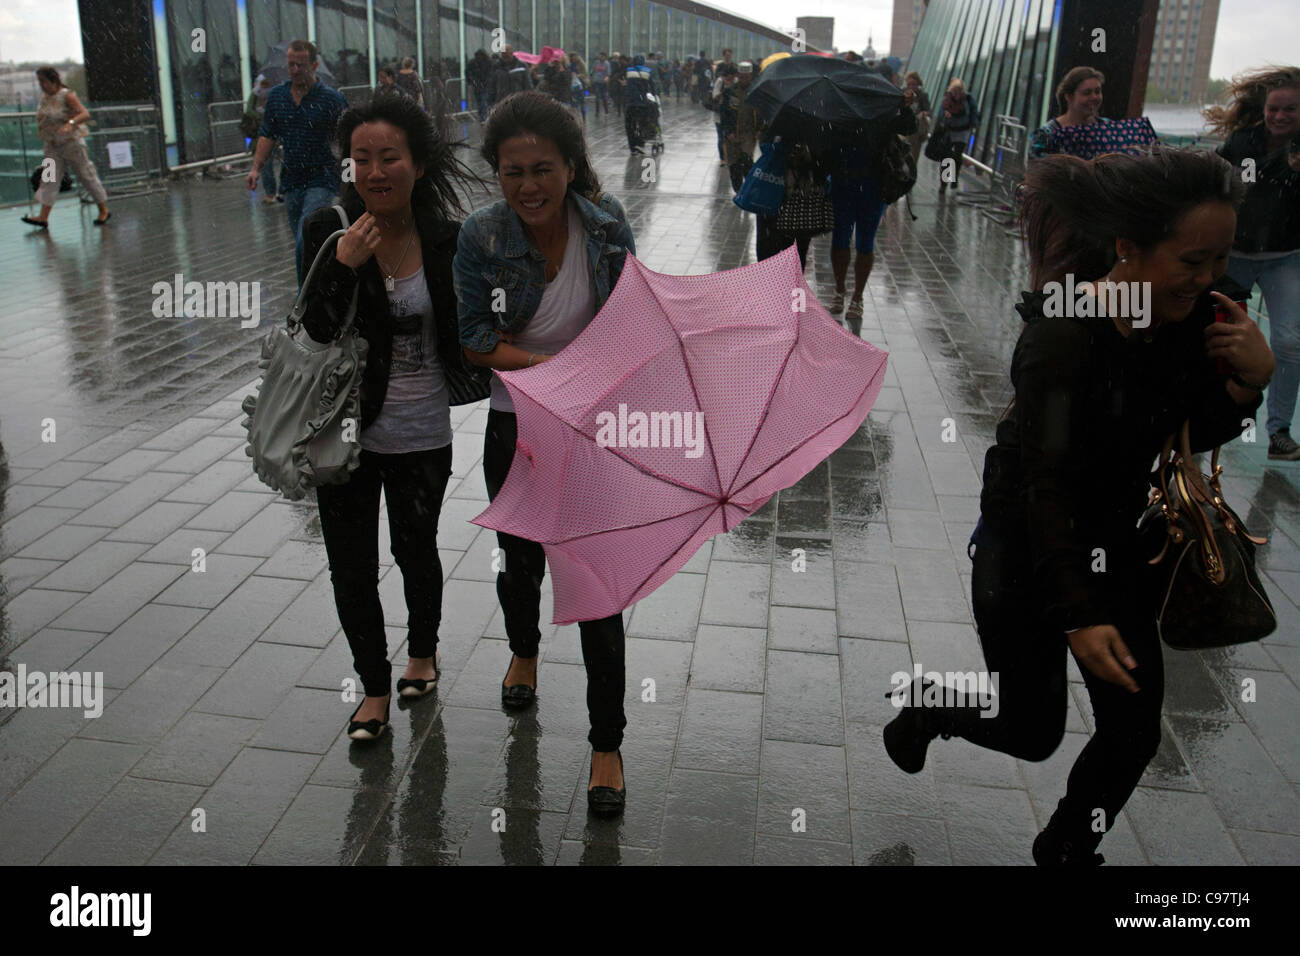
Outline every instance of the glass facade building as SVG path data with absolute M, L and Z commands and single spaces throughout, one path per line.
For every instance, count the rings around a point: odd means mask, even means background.
M 960 77 L 981 111 L 981 122 L 966 150 L 976 160 L 986 163 L 995 146 L 996 116 L 1014 115 L 1031 131 L 1046 121 L 1050 107 L 1049 85 L 1054 74 L 1062 0 L 930 0 L 906 67 L 919 73 L 936 112 L 950 79 Z
M 703 51 L 716 60 L 725 46 L 733 48 L 736 60 L 761 58 L 789 46 L 790 38 L 778 30 L 690 0 L 666 3 L 643 0 L 108 0 L 114 6 L 148 21 L 153 66 L 138 79 L 160 109 L 170 166 L 213 159 L 209 129 L 210 105 L 245 101 L 270 47 L 299 37 L 313 41 L 340 88 L 375 86 L 377 67 L 413 56 L 422 76 L 441 77 L 454 104 L 463 104 L 462 80 L 465 66 L 480 48 L 492 53 L 507 43 L 521 51 L 536 52 L 548 45 L 576 51 L 588 60 L 601 51 L 633 54 L 659 50 L 670 61 Z M 92 37 L 85 46 L 88 73 L 122 71 L 121 60 Z M 80 0 L 86 33 L 86 9 L 98 0 Z
M 1010 116 L 1031 132 L 1060 111 L 1054 99 L 1054 89 L 1069 68 L 1086 64 L 1101 70 L 1106 77 L 1102 113 L 1111 118 L 1140 115 L 1160 0 L 929 0 L 906 69 L 919 72 L 936 110 L 951 78 L 961 78 L 979 107 L 982 121 L 968 143 L 967 154 L 988 166 L 997 150 L 998 116 Z M 1104 51 L 1096 47 L 1098 34 L 1105 37 Z

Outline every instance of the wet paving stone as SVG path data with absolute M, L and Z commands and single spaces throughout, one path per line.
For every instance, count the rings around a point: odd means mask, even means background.
M 754 864 L 766 866 L 839 866 L 852 864 L 852 846 L 847 843 L 830 843 L 807 839 L 801 836 L 787 836 L 759 833 L 756 839 Z
M 361 852 L 378 818 L 391 800 L 391 794 L 375 790 L 348 790 L 318 786 L 306 784 L 269 834 L 250 862 L 255 865 L 321 866 L 352 863 Z M 341 828 L 321 828 L 321 819 L 339 819 L 345 821 Z
M 147 780 L 194 784 L 203 787 L 211 786 L 240 751 L 261 727 L 261 722 L 254 719 L 189 712 L 131 769 L 131 776 Z
M 1027 795 L 1023 790 L 982 787 L 951 783 L 941 780 L 935 785 L 944 811 L 953 861 L 957 865 L 1025 865 L 1031 861 L 1031 844 L 1037 833 L 1037 827 Z
M 1169 723 L 1192 769 L 1215 805 L 1220 815 L 1230 827 L 1300 835 L 1300 797 L 1277 770 L 1266 752 L 1245 725 L 1198 718 L 1171 716 Z
M 764 718 L 763 734 L 765 739 L 815 743 L 837 746 L 843 743 L 844 728 L 841 703 L 837 695 L 825 693 L 825 687 L 838 687 L 839 669 L 837 656 L 781 651 L 769 651 L 768 670 L 763 712 Z
M 949 847 L 945 823 L 940 819 L 929 819 L 901 815 L 855 811 L 852 815 L 854 834 L 854 863 L 858 865 L 879 866 L 919 866 L 950 865 L 953 861 Z
M 763 699 L 762 695 L 693 689 L 688 694 L 682 717 L 674 765 L 683 768 L 753 775 L 758 773 L 763 720 Z
M 753 862 L 754 850 L 753 831 L 757 800 L 757 778 L 702 771 L 674 770 L 668 797 L 660 853 L 661 863 L 672 865 L 747 865 Z
M 480 808 L 460 853 L 460 864 L 465 865 L 496 865 L 537 866 L 555 863 L 567 821 L 567 813 L 525 809 L 510 809 L 484 806 Z
M 102 741 L 72 739 L 0 807 L 0 831 L 7 835 L 0 847 L 0 861 L 5 865 L 29 865 L 41 862 L 64 837 L 117 783 L 145 751 L 141 746 Z M 78 782 L 77 788 L 65 784 L 73 773 Z
M 203 792 L 204 787 L 128 777 L 117 784 L 104 799 L 49 855 L 44 862 L 60 866 L 143 866 L 168 837 L 177 824 L 185 818 Z
M 1240 865 L 1244 860 L 1213 807 L 1212 801 L 1204 794 L 1154 790 L 1139 786 L 1126 805 L 1126 812 L 1151 863 L 1157 865 Z
M 850 844 L 848 780 L 846 773 L 846 754 L 844 748 L 771 740 L 763 742 L 759 782 L 758 829 L 761 834 L 806 837 L 811 840 L 841 844 Z
M 107 687 L 127 688 L 202 618 L 203 612 L 198 609 L 149 604 L 100 641 L 83 657 L 76 661 L 77 670 L 100 672 Z
M 241 865 L 249 863 L 301 791 L 319 757 L 312 755 L 244 748 L 213 785 L 197 799 L 195 808 L 203 810 L 201 830 L 196 829 L 200 821 L 192 817 L 181 821 L 149 862 L 153 865 L 203 864 L 210 865 Z
M 692 688 L 761 693 L 763 689 L 766 651 L 766 632 L 756 628 L 745 628 L 716 625 L 700 625 L 696 634 L 690 668 L 690 684 Z

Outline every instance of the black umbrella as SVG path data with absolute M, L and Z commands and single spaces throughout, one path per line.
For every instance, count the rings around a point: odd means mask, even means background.
M 876 72 L 843 60 L 806 54 L 798 54 L 778 60 L 768 65 L 748 90 L 746 101 L 777 135 L 807 141 L 831 132 L 857 128 L 896 113 L 903 103 L 903 92 Z

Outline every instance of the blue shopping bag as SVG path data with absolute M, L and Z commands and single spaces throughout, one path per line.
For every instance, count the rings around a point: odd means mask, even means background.
M 774 217 L 778 212 L 784 199 L 786 166 L 786 152 L 778 137 L 776 141 L 760 143 L 761 156 L 749 171 L 733 202 L 743 210 L 765 216 Z

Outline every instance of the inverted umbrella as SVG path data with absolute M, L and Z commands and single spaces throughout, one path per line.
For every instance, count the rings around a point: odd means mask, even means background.
M 832 127 L 859 127 L 897 112 L 903 101 L 903 93 L 877 72 L 868 70 L 862 65 L 838 59 L 804 53 L 776 60 L 767 66 L 749 88 L 745 98 L 775 134 L 804 141 L 823 135 Z
M 804 280 L 795 248 L 779 255 L 738 269 L 700 277 L 654 274 L 630 254 L 614 291 L 588 327 L 557 356 L 532 368 L 502 373 L 518 417 L 518 438 L 509 476 L 497 497 L 473 523 L 543 544 L 553 576 L 555 624 L 609 617 L 648 595 L 681 568 L 708 538 L 735 527 L 782 489 L 794 484 L 852 435 L 864 420 L 881 388 L 888 355 L 844 330 L 819 303 Z
M 1071 126 L 1057 126 L 1052 135 L 1049 148 L 1054 152 L 1061 152 L 1089 160 L 1103 154 L 1120 152 L 1139 155 L 1159 140 L 1148 118 L 1138 118 Z

